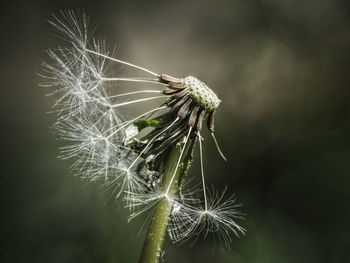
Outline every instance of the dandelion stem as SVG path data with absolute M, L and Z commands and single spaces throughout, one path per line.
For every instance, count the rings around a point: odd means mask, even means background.
M 181 160 L 182 157 L 184 152 L 190 135 L 192 128 L 193 127 L 191 127 L 188 132 L 188 136 L 187 134 L 183 148 L 180 153 L 180 156 L 178 158 L 177 164 L 172 176 L 166 190 L 165 195 L 168 195 L 173 182 L 176 176 L 177 171 L 179 167 Z
M 181 185 L 181 178 L 186 172 L 188 168 L 188 161 L 192 153 L 195 141 L 191 139 L 190 143 L 184 145 L 182 150 L 175 146 L 175 145 L 171 147 L 164 159 L 165 164 L 164 165 L 163 190 L 165 192 L 164 197 L 159 202 L 155 208 L 153 215 L 152 215 L 149 227 L 145 240 L 139 263 L 157 263 L 161 254 L 162 247 L 169 219 L 172 209 L 172 196 L 174 196 L 180 191 Z

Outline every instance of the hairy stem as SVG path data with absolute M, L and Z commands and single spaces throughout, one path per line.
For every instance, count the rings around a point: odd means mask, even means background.
M 170 215 L 172 209 L 171 202 L 170 204 L 165 196 L 156 206 L 149 225 L 139 263 L 157 263 L 160 256 L 163 243 Z M 183 155 L 181 157 L 181 150 L 177 147 L 175 145 L 170 148 L 167 155 L 164 160 L 163 190 L 165 191 L 169 189 L 167 196 L 174 196 L 181 190 L 182 180 L 188 169 L 191 162 L 194 140 L 190 140 L 185 147 Z M 180 163 L 180 167 L 176 168 L 178 163 L 179 158 L 181 158 Z M 172 181 L 175 170 L 176 172 Z

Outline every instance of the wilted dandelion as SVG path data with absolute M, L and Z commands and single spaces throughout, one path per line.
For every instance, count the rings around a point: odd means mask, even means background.
M 123 199 L 132 212 L 130 219 L 148 211 L 153 211 L 149 228 L 140 262 L 153 262 L 158 260 L 166 228 L 172 241 L 180 241 L 214 232 L 226 243 L 230 243 L 234 235 L 244 234 L 244 229 L 234 221 L 240 217 L 233 197 L 223 201 L 223 194 L 211 193 L 207 191 L 204 174 L 201 132 L 204 120 L 207 120 L 207 126 L 221 156 L 226 160 L 217 143 L 214 133 L 214 115 L 221 101 L 207 85 L 194 77 L 176 78 L 166 74 L 158 74 L 147 69 L 115 58 L 113 54 L 109 54 L 103 42 L 92 38 L 89 34 L 87 15 L 67 11 L 61 13 L 61 18 L 54 17 L 51 23 L 57 30 L 62 38 L 69 43 L 68 47 L 53 49 L 48 51 L 50 60 L 44 64 L 47 81 L 44 85 L 50 88 L 56 99 L 53 109 L 58 115 L 58 119 L 54 126 L 58 136 L 67 141 L 67 145 L 61 148 L 61 159 L 74 159 L 72 170 L 82 178 L 92 181 L 102 181 L 105 187 L 111 188 L 115 197 Z M 201 189 L 203 201 L 199 200 L 198 195 L 186 194 L 183 183 L 192 161 L 194 147 L 198 140 L 199 146 L 202 178 Z M 114 77 L 112 66 L 120 64 L 138 70 L 149 77 Z M 140 90 L 131 90 L 127 92 L 119 92 L 119 87 L 126 82 L 137 84 L 148 84 L 151 88 Z M 121 109 L 131 105 L 145 105 L 145 111 L 128 118 Z M 158 102 L 158 106 L 151 109 L 147 108 L 148 101 Z

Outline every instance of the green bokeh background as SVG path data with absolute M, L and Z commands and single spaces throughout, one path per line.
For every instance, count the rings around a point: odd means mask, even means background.
M 180 246 L 167 241 L 163 258 L 167 262 L 260 262 L 350 262 L 349 202 L 350 198 L 349 80 L 350 46 L 350 6 L 348 1 L 330 0 L 306 0 L 158 1 L 126 1 L 15 1 L 2 5 L 1 26 L 2 37 L 1 82 L 1 108 L 2 158 L 0 202 L 1 206 L 1 244 L 0 262 L 137 262 L 144 238 L 143 218 L 127 223 L 127 211 L 112 202 L 108 202 L 98 185 L 84 183 L 67 172 L 70 163 L 57 160 L 58 143 L 49 129 L 55 118 L 49 111 L 52 100 L 45 95 L 47 91 L 38 87 L 40 64 L 46 57 L 44 50 L 57 44 L 47 20 L 60 9 L 83 8 L 98 25 L 97 34 L 119 47 L 119 57 L 149 68 L 154 71 L 179 76 L 193 75 L 206 82 L 223 100 L 216 121 L 217 136 L 229 160 L 226 164 L 219 157 L 210 138 L 205 133 L 205 165 L 207 180 L 221 190 L 227 185 L 229 193 L 236 193 L 247 219 L 241 223 L 247 230 L 246 236 L 234 240 L 231 249 L 224 249 L 210 237 L 193 245 L 188 242 Z M 199 179 L 198 155 L 190 175 Z

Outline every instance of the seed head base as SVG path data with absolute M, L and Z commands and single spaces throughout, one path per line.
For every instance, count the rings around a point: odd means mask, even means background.
M 192 76 L 187 76 L 189 77 L 184 78 L 183 83 L 186 85 L 190 98 L 194 100 L 197 104 L 203 108 L 208 112 L 211 112 L 217 109 L 221 101 L 213 91 L 203 82 Z

